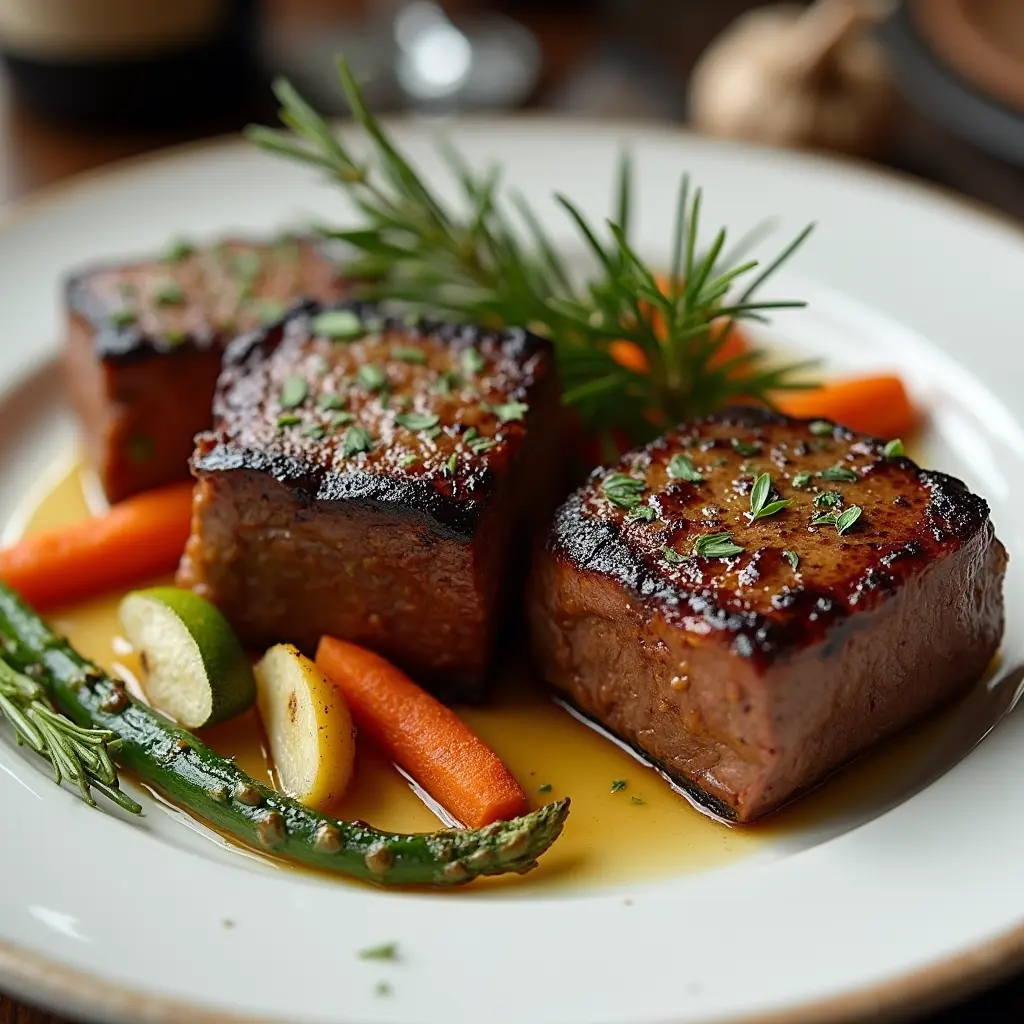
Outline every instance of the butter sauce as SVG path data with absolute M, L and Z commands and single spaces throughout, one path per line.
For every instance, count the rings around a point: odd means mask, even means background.
M 863 758 L 800 801 L 761 824 L 737 829 L 698 812 L 653 770 L 554 703 L 541 684 L 528 670 L 509 670 L 501 680 L 489 706 L 459 709 L 469 724 L 497 751 L 526 789 L 533 807 L 568 794 L 573 806 L 564 834 L 526 878 L 483 879 L 463 892 L 491 892 L 512 885 L 515 891 L 604 887 L 710 870 L 757 853 L 785 852 L 803 848 L 857 824 L 921 788 L 965 754 L 1010 705 L 1020 679 L 979 685 L 960 706 Z M 407 832 L 434 831 L 440 822 L 404 776 L 365 739 L 358 742 L 356 775 L 337 817 L 364 820 L 382 829 Z M 51 620 L 83 654 L 124 679 L 135 694 L 140 695 L 141 665 L 120 633 L 116 610 L 121 594 L 111 594 L 53 614 Z M 239 766 L 259 781 L 275 780 L 256 711 L 204 732 L 203 739 L 219 754 L 235 757 Z M 32 507 L 20 511 L 18 519 L 28 533 L 88 517 L 88 476 L 75 465 Z

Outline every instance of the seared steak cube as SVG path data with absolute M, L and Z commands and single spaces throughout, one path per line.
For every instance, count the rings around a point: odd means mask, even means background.
M 561 509 L 531 577 L 529 603 L 533 649 L 546 676 L 570 701 L 656 762 L 701 800 L 726 817 L 748 822 L 778 807 L 872 744 L 966 691 L 986 670 L 1002 639 L 1005 550 L 996 539 L 985 502 L 949 476 L 923 470 L 901 455 L 886 456 L 883 444 L 821 421 L 806 423 L 752 410 L 732 410 L 672 432 L 606 470 L 597 470 Z
M 117 501 L 138 491 L 189 477 L 188 462 L 196 433 L 210 426 L 212 397 L 225 344 L 238 333 L 279 316 L 301 296 L 328 299 L 342 298 L 346 290 L 333 262 L 317 242 L 286 237 L 272 244 L 230 240 L 198 251 L 180 243 L 161 258 L 86 270 L 71 277 L 66 284 L 67 326 L 66 374 L 69 390 L 82 423 L 88 453 L 110 501 Z
M 226 354 L 214 404 L 215 428 L 198 439 L 192 465 L 198 482 L 193 527 L 178 579 L 218 604 L 246 641 L 256 647 L 287 639 L 310 651 L 324 633 L 367 645 L 398 663 L 415 678 L 451 694 L 475 694 L 485 674 L 498 625 L 500 601 L 517 535 L 527 521 L 550 511 L 557 472 L 559 394 L 549 343 L 521 330 L 493 333 L 470 327 L 384 319 L 376 308 L 348 304 L 331 310 L 312 303 L 279 323 L 236 340 Z

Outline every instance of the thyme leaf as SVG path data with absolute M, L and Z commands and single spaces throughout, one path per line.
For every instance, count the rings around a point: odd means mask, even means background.
M 703 476 L 695 467 L 690 458 L 682 454 L 676 453 L 670 460 L 667 467 L 669 477 L 686 481 L 692 483 L 703 483 Z
M 693 545 L 693 553 L 698 556 L 712 558 L 724 558 L 734 556 L 742 553 L 744 549 L 733 541 L 731 534 L 726 532 L 708 534 L 697 537 Z

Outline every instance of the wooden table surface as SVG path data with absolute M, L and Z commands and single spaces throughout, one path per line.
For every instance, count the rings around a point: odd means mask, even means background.
M 750 0 L 681 0 L 674 6 L 676 31 L 659 31 L 656 36 L 643 37 L 623 0 L 608 0 L 603 14 L 586 16 L 534 2 L 514 12 L 537 32 L 544 56 L 545 72 L 534 102 L 543 107 L 621 114 L 631 101 L 642 116 L 679 110 L 687 73 L 704 47 L 737 13 L 752 5 Z M 105 133 L 50 123 L 23 108 L 12 95 L 9 84 L 0 73 L 0 207 L 78 173 L 160 147 L 204 135 L 235 131 L 253 111 L 239 112 L 236 118 L 189 132 Z M 880 162 L 943 184 L 1024 223 L 1024 173 L 980 154 L 915 113 L 903 110 L 895 144 Z M 921 1018 L 922 1024 L 968 1024 L 977 1021 L 1024 1022 L 1024 976 L 1012 979 L 954 1007 Z M 273 30 L 304 24 L 358 6 L 360 0 L 268 0 L 269 24 Z M 630 67 L 630 48 L 647 47 L 662 58 L 661 77 L 648 81 L 646 94 L 622 88 L 622 69 Z M 0 1024 L 68 1024 L 67 1020 L 0 996 Z M 614 44 L 625 57 L 619 61 L 609 49 Z

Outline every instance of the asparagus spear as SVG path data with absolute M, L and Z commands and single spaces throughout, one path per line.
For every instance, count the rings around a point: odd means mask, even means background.
M 173 725 L 126 693 L 124 686 L 78 654 L 20 599 L 16 592 L 0 582 L 0 639 L 4 661 L 39 684 L 58 709 L 80 726 L 110 731 L 120 739 L 116 760 L 142 780 L 158 788 L 193 813 L 247 843 L 288 859 L 386 885 L 427 884 L 445 886 L 466 882 L 477 876 L 529 871 L 560 834 L 568 811 L 569 799 L 552 803 L 520 818 L 474 830 L 445 829 L 428 835 L 405 835 L 382 832 L 364 824 L 331 819 L 253 780 L 228 760 L 217 755 L 192 734 Z

